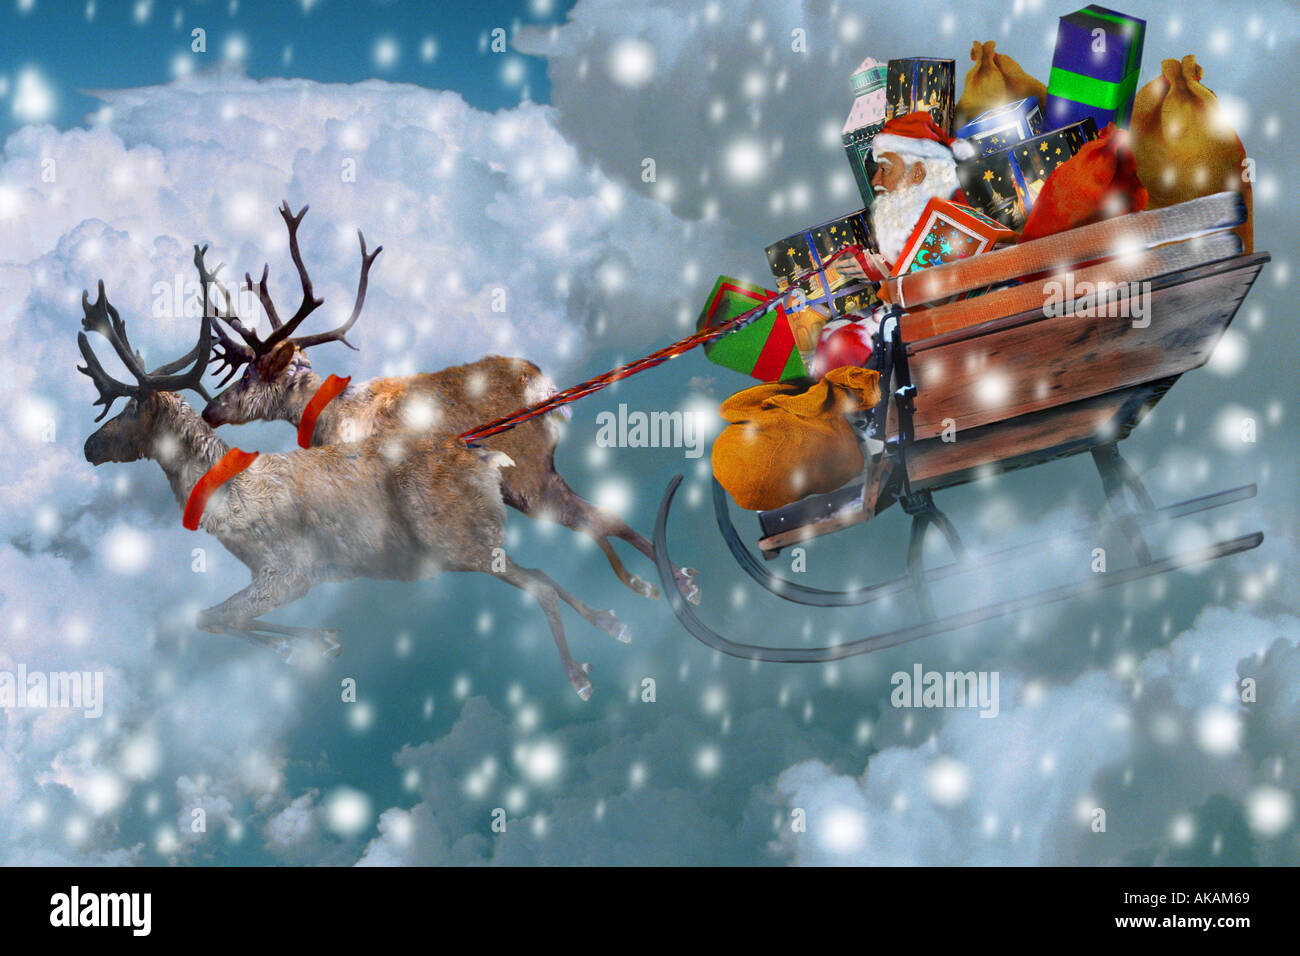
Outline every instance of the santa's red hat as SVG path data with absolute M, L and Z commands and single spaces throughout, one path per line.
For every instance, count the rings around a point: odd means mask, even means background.
M 915 156 L 924 159 L 943 159 L 958 161 L 974 158 L 976 151 L 973 145 L 964 140 L 953 138 L 935 123 L 931 115 L 925 111 L 917 111 L 889 120 L 873 139 L 871 146 L 873 154 L 878 157 L 885 152 L 895 152 L 905 156 Z

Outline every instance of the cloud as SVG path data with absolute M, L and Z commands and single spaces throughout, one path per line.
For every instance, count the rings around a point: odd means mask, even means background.
M 700 8 L 684 1 L 628 6 L 583 0 L 560 29 L 522 36 L 520 48 L 546 56 L 556 104 L 480 113 L 456 95 L 372 81 L 345 86 L 213 72 L 157 87 L 109 92 L 86 128 L 24 127 L 7 140 L 0 169 L 0 481 L 0 667 L 103 671 L 109 702 L 100 722 L 60 711 L 6 712 L 0 722 L 0 862 L 105 863 L 270 859 L 378 864 L 979 860 L 1294 860 L 1295 741 L 1300 664 L 1291 618 L 1212 610 L 1166 652 L 1149 602 L 1098 609 L 1101 651 L 1070 608 L 931 645 L 956 666 L 1004 666 L 1004 713 L 992 721 L 956 714 L 905 724 L 885 709 L 865 778 L 858 732 L 883 699 L 878 671 L 899 654 L 796 674 L 721 664 L 688 643 L 663 613 L 637 632 L 639 664 L 617 664 L 625 684 L 658 667 L 677 674 L 685 692 L 649 710 L 558 711 L 548 732 L 523 719 L 527 708 L 470 699 L 447 732 L 395 757 L 413 805 L 373 795 L 378 834 L 357 837 L 353 825 L 371 816 L 319 753 L 339 741 L 308 721 L 336 689 L 236 640 L 194 634 L 191 615 L 243 584 L 243 569 L 209 539 L 181 531 L 171 494 L 154 465 L 90 467 L 80 453 L 94 413 L 74 342 L 81 292 L 102 277 L 146 356 L 170 357 L 190 347 L 194 323 L 173 305 L 192 279 L 191 244 L 207 242 L 234 277 L 270 261 L 273 294 L 293 307 L 296 287 L 276 204 L 312 204 L 301 237 L 328 323 L 350 309 L 357 273 L 356 228 L 384 247 L 351 352 L 325 346 L 315 364 L 363 376 L 431 369 L 496 350 L 530 356 L 563 383 L 599 355 L 636 353 L 687 326 L 718 271 L 765 281 L 764 244 L 857 205 L 837 134 L 849 101 L 847 74 L 863 55 L 907 51 L 963 56 L 970 39 L 989 36 L 1041 77 L 1056 11 L 1045 4 L 968 3 L 933 22 L 900 17 L 868 23 L 854 11 L 764 0 Z M 1236 376 L 1181 386 L 1143 426 L 1143 449 L 1193 495 L 1233 463 L 1258 469 L 1264 490 L 1295 487 L 1279 426 L 1289 393 L 1283 333 L 1284 261 L 1244 310 L 1252 341 Z M 1281 231 L 1288 206 L 1265 198 L 1289 168 L 1276 132 L 1294 127 L 1295 106 L 1248 57 L 1218 51 L 1212 5 L 1184 4 L 1179 34 L 1158 11 L 1146 61 L 1206 48 L 1206 74 L 1252 104 L 1253 126 L 1242 130 L 1260 160 L 1257 235 Z M 1233 401 L 1259 420 L 1261 440 L 1227 462 L 1196 427 Z M 816 573 L 864 574 L 889 559 L 856 537 L 818 543 Z M 1295 11 L 1269 4 L 1251 12 L 1271 29 L 1233 39 L 1280 60 L 1295 44 Z M 831 624 L 784 607 L 762 622 L 771 633 L 862 628 L 861 615 Z M 707 608 L 737 627 L 752 626 L 758 612 L 741 584 Z M 1172 618 L 1214 596 L 1183 579 L 1160 585 Z M 997 486 L 975 527 L 988 532 L 1027 504 Z M 713 558 L 701 575 L 734 584 L 714 539 L 680 547 Z M 692 712 L 703 674 L 728 697 L 722 714 Z M 655 378 L 674 407 L 703 363 Z M 1272 596 L 1293 553 L 1241 582 Z M 1088 796 L 1108 811 L 1108 838 L 1092 834 L 1078 815 Z M 529 659 L 473 681 L 486 692 L 528 675 Z M 1253 674 L 1260 694 L 1252 706 L 1222 700 L 1223 688 Z M 510 635 L 507 651 L 550 645 L 535 621 Z M 285 609 L 285 620 L 317 623 L 331 597 Z M 794 805 L 809 810 L 809 834 L 785 838 Z M 644 457 L 633 477 L 650 494 L 663 483 Z M 480 653 L 447 648 L 446 675 Z M 1131 652 L 1104 671 L 1096 660 L 1119 645 Z M 1290 498 L 1274 495 L 1266 515 L 1286 519 Z M 197 805 L 208 814 L 206 837 L 188 829 Z M 788 38 L 806 29 L 809 55 L 798 57 Z M 507 832 L 492 833 L 491 810 L 507 810 Z M 515 622 L 505 606 L 492 606 L 495 629 Z M 1040 494 L 1056 503 L 1062 484 L 1043 479 Z M 720 372 L 718 398 L 743 381 Z M 289 448 L 291 430 L 263 433 Z M 405 703 L 377 695 L 381 713 Z
M 276 658 L 232 639 L 196 635 L 193 612 L 224 597 L 243 583 L 243 569 L 210 538 L 179 529 L 179 506 L 155 465 L 90 467 L 80 449 L 93 427 L 92 384 L 75 370 L 81 293 L 101 278 L 150 365 L 186 351 L 194 338 L 192 244 L 207 242 L 232 278 L 270 261 L 273 293 L 293 305 L 296 280 L 276 205 L 311 203 L 301 239 L 326 323 L 350 310 L 358 271 L 357 227 L 386 249 L 372 276 L 365 316 L 352 335 L 361 353 L 327 349 L 316 361 L 323 372 L 343 364 L 360 376 L 434 369 L 492 352 L 526 355 L 551 369 L 575 368 L 603 341 L 649 341 L 657 332 L 647 318 L 679 300 L 680 271 L 661 251 L 710 233 L 674 217 L 652 199 L 629 192 L 590 167 L 555 128 L 553 110 L 532 104 L 492 114 L 475 111 L 456 95 L 378 82 L 331 86 L 296 80 L 253 81 L 228 70 L 180 79 L 167 86 L 107 92 L 89 128 L 24 127 L 8 139 L 0 168 L 0 344 L 0 448 L 0 667 L 104 671 L 108 698 L 104 720 L 90 723 L 59 712 L 8 712 L 2 726 L 6 784 L 0 792 L 0 861 L 21 859 L 49 845 L 46 860 L 205 858 L 221 852 L 215 833 L 242 840 L 238 817 L 264 818 L 272 849 L 289 848 L 303 809 L 283 788 L 288 741 L 310 676 L 288 673 Z M 321 823 L 348 832 L 371 819 L 347 793 L 328 795 Z M 190 830 L 193 808 L 207 814 L 207 835 Z M 113 818 L 135 820 L 128 846 Z M 320 615 L 320 602 L 283 616 Z
M 1090 670 L 1067 682 L 1051 685 L 1002 674 L 1002 713 L 986 720 L 973 711 L 948 710 L 923 744 L 883 744 L 858 778 L 840 773 L 818 760 L 787 767 L 774 782 L 783 807 L 806 813 L 807 832 L 786 828 L 774 846 L 777 854 L 799 864 L 1024 865 L 1189 862 L 1195 852 L 1210 862 L 1266 862 L 1287 856 L 1293 821 L 1286 788 L 1295 786 L 1296 741 L 1285 728 L 1297 717 L 1297 694 L 1285 685 L 1300 664 L 1294 636 L 1300 618 L 1268 619 L 1247 611 L 1215 607 L 1201 613 L 1191 628 L 1168 645 L 1110 671 Z M 1223 835 L 1245 816 L 1247 835 L 1226 848 Z M 1257 684 L 1258 694 L 1243 691 L 1245 677 Z M 1104 811 L 1104 831 L 1094 830 L 1098 810 Z M 906 718 L 894 713 L 881 719 L 895 724 Z
M 828 742 L 819 732 L 800 733 L 791 714 L 773 709 L 752 710 L 722 732 L 707 717 L 678 715 L 621 722 L 575 723 L 544 736 L 522 731 L 483 698 L 467 699 L 450 732 L 435 741 L 403 749 L 395 762 L 415 779 L 419 800 L 410 809 L 390 808 L 380 817 L 380 835 L 371 841 L 358 861 L 362 865 L 433 865 L 487 863 L 510 865 L 704 865 L 753 859 L 771 833 L 770 807 L 754 793 L 782 764 Z M 568 755 L 558 776 L 539 778 L 530 765 L 538 744 Z M 713 755 L 717 769 L 698 758 L 704 751 Z

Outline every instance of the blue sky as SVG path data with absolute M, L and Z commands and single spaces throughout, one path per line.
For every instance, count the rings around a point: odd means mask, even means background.
M 570 0 L 535 0 L 525 3 L 485 0 L 466 6 L 413 0 L 329 0 L 173 3 L 90 0 L 83 2 L 8 2 L 0 10 L 0 74 L 14 85 L 24 70 L 35 69 L 52 84 L 55 101 L 50 121 L 61 128 L 80 121 L 97 103 L 82 91 L 155 85 L 171 81 L 179 72 L 212 69 L 223 61 L 238 61 L 251 77 L 302 77 L 325 82 L 352 82 L 369 77 L 458 91 L 478 109 L 493 110 L 516 105 L 524 96 L 546 103 L 549 93 L 544 62 L 509 49 L 503 54 L 491 50 L 492 30 L 503 29 L 509 40 L 519 26 L 562 23 Z M 0 137 L 9 134 L 19 122 L 8 109 L 0 119 Z M 195 28 L 205 30 L 205 53 L 193 52 Z
M 1300 611 L 1290 590 L 1300 546 L 1294 416 L 1293 219 L 1287 198 L 1300 105 L 1264 64 L 1297 62 L 1300 13 L 1279 1 L 1227 13 L 1218 2 L 1131 0 L 1124 9 L 1149 19 L 1143 81 L 1167 58 L 1195 53 L 1256 164 L 1255 246 L 1275 255 L 1214 360 L 1181 380 L 1123 448 L 1161 504 L 1252 481 L 1261 492 L 1215 532 L 1267 531 L 1263 548 L 1207 569 L 824 667 L 756 666 L 712 654 L 683 632 L 667 609 L 621 587 L 597 550 L 562 528 L 509 515 L 510 552 L 631 625 L 633 644 L 621 645 L 565 612 L 574 656 L 594 663 L 595 698 L 584 705 L 567 686 L 539 610 L 487 576 L 452 576 L 425 584 L 359 581 L 320 587 L 273 619 L 339 628 L 345 653 L 331 668 L 290 667 L 241 641 L 196 633 L 192 614 L 245 585 L 246 570 L 213 539 L 185 531 L 160 471 L 149 462 L 91 468 L 81 453 L 95 413 L 75 345 L 80 291 L 101 279 L 149 355 L 188 349 L 194 329 L 151 312 L 153 286 L 190 274 L 191 244 L 203 243 L 238 276 L 269 262 L 275 295 L 295 292 L 275 205 L 310 203 L 302 247 L 328 314 L 350 308 L 357 272 L 356 227 L 383 246 L 352 351 L 322 345 L 316 370 L 364 378 L 432 370 L 494 352 L 527 356 L 565 386 L 681 337 L 719 273 L 766 283 L 765 245 L 859 205 L 837 132 L 851 104 L 848 75 L 864 56 L 947 55 L 963 75 L 972 40 L 992 39 L 1034 76 L 1046 78 L 1057 17 L 1074 5 L 1041 0 L 920 3 L 911 17 L 883 4 L 828 5 L 798 0 L 582 0 L 572 5 L 365 3 L 153 4 L 140 24 L 131 6 L 6 2 L 0 18 L 0 634 L 0 668 L 94 669 L 106 673 L 106 718 L 94 723 L 9 711 L 0 716 L 0 862 L 307 863 L 1297 863 L 1300 854 L 1293 795 L 1300 787 L 1293 688 L 1300 682 Z M 854 637 L 902 622 L 906 607 L 807 611 L 755 590 L 725 554 L 708 507 L 708 462 L 673 448 L 604 448 L 595 440 L 601 411 L 713 411 L 751 381 L 692 354 L 577 403 L 555 462 L 570 485 L 648 534 L 667 480 L 685 472 L 669 534 L 674 558 L 699 568 L 705 620 L 734 638 L 795 643 Z M 1086 458 L 1072 458 L 945 492 L 942 504 L 969 540 L 1031 539 L 1097 512 L 1102 492 Z M 899 510 L 808 548 L 807 583 L 832 588 L 897 574 L 908 528 Z M 894 709 L 890 675 L 917 667 L 1001 673 L 1000 716 Z M 277 422 L 222 430 L 231 443 L 270 452 L 293 448 L 294 429 Z M 176 74 L 194 25 L 207 29 L 208 54 Z M 1110 835 L 1092 834 L 1079 808 L 1107 807 Z M 1233 697 L 1245 674 L 1262 688 L 1253 708 Z M 510 33 L 505 55 L 479 47 L 498 25 Z M 1026 584 L 1058 584 L 1036 561 L 1019 572 Z M 1231 439 L 1244 417 L 1259 423 L 1257 443 Z M 630 569 L 650 576 L 649 561 L 618 544 Z M 499 805 L 513 822 L 504 836 L 487 826 Z M 357 680 L 358 703 L 341 702 L 341 679 Z M 808 811 L 808 833 L 790 831 L 793 810 Z M 391 67 L 376 52 L 386 36 L 397 42 Z M 189 830 L 196 807 L 207 811 L 207 834 Z M 505 314 L 488 306 L 499 288 L 509 293 Z M 206 548 L 206 570 L 192 571 L 193 548 Z M 238 36 L 238 69 L 220 62 Z M 735 515 L 752 541 L 753 516 Z

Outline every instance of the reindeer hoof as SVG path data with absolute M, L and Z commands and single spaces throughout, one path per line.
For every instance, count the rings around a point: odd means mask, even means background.
M 329 630 L 321 633 L 322 651 L 321 651 L 323 658 L 327 661 L 332 662 L 338 659 L 341 654 L 342 648 L 341 644 L 337 639 L 339 631 Z
M 658 589 L 652 584 L 636 576 L 629 577 L 629 585 L 632 590 L 642 596 L 652 600 L 658 599 L 660 595 Z
M 577 665 L 573 672 L 568 675 L 575 691 L 582 700 L 587 701 L 591 698 L 594 688 L 588 676 L 592 668 L 590 664 L 585 662 Z
M 596 611 L 592 623 L 621 642 L 630 644 L 630 629 L 610 611 Z
M 701 598 L 701 591 L 694 579 L 697 573 L 696 569 L 682 568 L 675 575 L 676 583 L 684 598 L 693 605 L 699 605 Z

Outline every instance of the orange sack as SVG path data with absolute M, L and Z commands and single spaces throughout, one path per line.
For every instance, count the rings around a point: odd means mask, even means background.
M 1234 231 L 1241 237 L 1246 253 L 1253 250 L 1253 203 L 1244 147 L 1236 132 L 1229 126 L 1215 94 L 1202 83 L 1203 70 L 1191 54 L 1179 60 L 1164 59 L 1160 74 L 1136 93 L 1130 126 L 1138 173 L 1150 192 L 1151 208 L 1160 208 L 1226 190 L 1242 192 L 1246 203 L 1247 221 Z
M 1015 60 L 1005 54 L 995 53 L 995 41 L 978 42 L 974 41 L 970 56 L 974 64 L 966 74 L 961 96 L 955 108 L 954 129 L 993 108 L 1030 97 L 1037 99 L 1040 110 L 1045 110 L 1046 86 L 1025 72 Z
M 1148 192 L 1138 175 L 1134 155 L 1127 147 L 1127 135 L 1112 124 L 1107 126 L 1098 139 L 1085 143 L 1078 153 L 1055 169 L 1044 184 L 1029 214 L 1021 234 L 1020 243 L 1117 216 L 1146 209 L 1149 201 Z
M 750 510 L 767 510 L 787 505 L 810 494 L 832 492 L 863 472 L 864 461 L 856 434 L 844 416 L 873 406 L 880 401 L 879 372 L 853 367 L 831 370 L 821 381 L 805 389 L 798 383 L 762 384 L 730 396 L 718 410 L 729 424 L 715 440 L 712 452 L 713 474 L 740 507 Z

